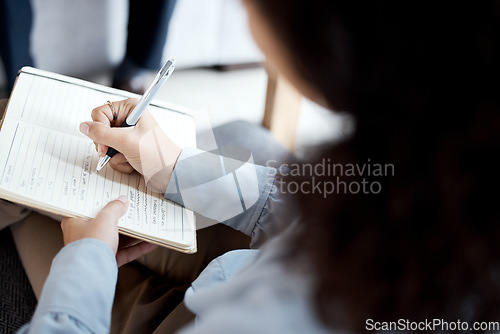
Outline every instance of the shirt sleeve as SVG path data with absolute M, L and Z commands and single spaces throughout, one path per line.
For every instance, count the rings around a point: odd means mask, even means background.
M 62 248 L 53 261 L 49 275 L 45 284 L 37 307 L 31 321 L 20 329 L 18 333 L 107 333 L 110 329 L 112 306 L 117 278 L 117 266 L 115 257 L 109 246 L 96 239 L 81 239 Z
M 265 237 L 273 228 L 271 221 L 276 208 L 282 201 L 275 186 L 276 168 L 255 165 L 250 155 L 244 156 L 242 160 L 227 156 L 238 156 L 238 154 L 216 154 L 219 152 L 206 152 L 198 149 L 186 147 L 182 150 L 165 193 L 166 198 L 211 219 L 216 220 L 234 228 L 252 237 L 251 247 L 257 247 Z

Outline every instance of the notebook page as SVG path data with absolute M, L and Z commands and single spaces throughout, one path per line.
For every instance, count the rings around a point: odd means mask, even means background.
M 0 187 L 17 197 L 27 197 L 45 206 L 56 208 L 73 215 L 89 217 L 94 217 L 106 203 L 120 195 L 126 195 L 130 202 L 128 212 L 120 221 L 120 226 L 150 236 L 164 238 L 183 245 L 188 245 L 194 242 L 194 220 L 192 212 L 164 199 L 162 195 L 147 190 L 142 177 L 137 174 L 122 174 L 107 166 L 97 174 L 95 170 L 99 158 L 91 141 L 79 132 L 79 124 L 83 121 L 90 120 L 90 112 L 96 106 L 101 105 L 107 100 L 119 100 L 125 98 L 108 92 L 26 73 L 22 73 L 9 102 L 9 108 L 0 133 L 0 145 L 4 148 L 0 157 Z M 193 145 L 194 127 L 191 117 L 181 113 L 167 112 L 169 135 L 180 146 Z

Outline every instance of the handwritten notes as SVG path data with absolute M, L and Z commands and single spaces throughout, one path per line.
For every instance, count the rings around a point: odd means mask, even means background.
M 93 142 L 79 132 L 79 124 L 90 119 L 91 110 L 109 100 L 120 100 L 126 97 L 104 88 L 82 85 L 80 81 L 69 82 L 30 73 L 22 73 L 10 100 L 7 114 L 0 133 L 0 143 L 2 150 L 0 157 L 0 190 L 18 198 L 30 199 L 41 206 L 53 209 L 64 214 L 87 217 L 94 217 L 105 204 L 121 195 L 126 195 L 130 203 L 127 214 L 120 219 L 120 227 L 149 237 L 166 239 L 182 245 L 192 244 L 194 236 L 194 218 L 192 212 L 167 200 L 160 194 L 152 192 L 146 188 L 144 178 L 138 174 L 122 174 L 112 169 L 109 165 L 96 174 L 96 166 L 99 158 L 95 150 Z M 172 129 L 171 138 L 181 146 L 194 144 L 194 127 L 190 116 L 172 111 L 169 115 Z M 183 128 L 191 127 L 192 131 L 178 131 Z M 161 108 L 152 106 L 158 112 L 163 112 Z

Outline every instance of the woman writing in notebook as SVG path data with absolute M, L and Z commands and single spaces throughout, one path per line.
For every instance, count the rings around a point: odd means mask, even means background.
M 499 9 L 492 0 L 465 6 L 433 4 L 432 8 L 420 4 L 313 0 L 305 7 L 302 1 L 245 0 L 253 35 L 268 59 L 305 96 L 329 108 L 348 112 L 354 119 L 355 131 L 341 141 L 318 149 L 317 159 L 308 162 L 312 167 L 331 162 L 359 172 L 332 175 L 324 172 L 276 178 L 274 168 L 255 166 L 260 197 L 242 213 L 223 222 L 253 238 L 250 246 L 261 249 L 229 252 L 212 262 L 188 288 L 183 304 L 173 303 L 152 311 L 147 306 L 171 292 L 145 297 L 148 291 L 124 290 L 119 278 L 112 320 L 110 319 L 117 273 L 114 253 L 117 249 L 117 219 L 126 211 L 127 203 L 112 201 L 91 223 L 77 219 L 64 220 L 62 226 L 66 245 L 56 257 L 33 319 L 22 331 L 59 332 L 103 332 L 109 330 L 132 330 L 125 323 L 137 325 L 136 331 L 172 330 L 175 326 L 161 327 L 184 319 L 184 303 L 197 317 L 196 325 L 187 328 L 185 333 L 298 333 L 381 330 L 377 323 L 407 319 L 414 322 L 432 318 L 448 321 L 497 321 L 500 310 L 500 289 L 498 276 L 500 220 L 494 195 L 500 184 L 494 160 L 500 149 L 499 95 L 500 53 Z M 93 110 L 93 122 L 82 124 L 81 131 L 97 143 L 102 155 L 109 144 L 123 153 L 114 157 L 111 166 L 127 173 L 155 160 L 139 151 L 137 141 L 155 125 L 143 117 L 135 129 L 113 129 L 113 118 L 107 105 Z M 192 185 L 202 184 L 207 173 L 220 167 L 219 160 L 193 149 L 181 150 L 167 139 L 161 155 L 166 171 L 162 186 L 166 190 L 177 180 L 187 176 Z M 207 191 L 192 193 L 186 202 L 181 184 L 180 194 L 167 193 L 166 197 L 189 206 L 196 199 L 198 212 L 219 220 L 218 214 L 242 203 L 224 180 Z M 317 190 L 291 197 L 278 192 L 282 182 L 304 188 L 305 184 L 350 185 L 347 189 L 327 192 Z M 150 250 L 138 247 L 118 255 L 119 265 Z M 134 101 L 129 100 L 115 104 L 121 120 L 131 111 Z M 135 304 L 127 313 L 114 312 L 127 294 Z M 395 173 L 376 172 L 376 165 L 393 164 Z M 377 185 L 366 193 L 351 185 Z M 166 276 L 182 269 L 179 261 Z M 248 176 L 243 172 L 238 177 L 241 186 Z M 150 281 L 149 288 L 160 285 L 157 281 Z

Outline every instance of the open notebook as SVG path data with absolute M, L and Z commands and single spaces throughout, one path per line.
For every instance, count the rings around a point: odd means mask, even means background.
M 128 211 L 120 220 L 119 227 L 121 233 L 187 253 L 196 253 L 196 230 L 193 212 L 169 201 L 159 194 L 146 189 L 144 178 L 137 173 L 123 174 L 114 170 L 108 165 L 97 174 L 96 169 L 98 158 L 92 141 L 79 132 L 80 122 L 91 120 L 91 110 L 109 100 L 113 102 L 137 95 L 73 78 L 26 67 L 20 71 L 1 124 L 0 137 L 0 197 L 15 202 L 63 216 L 93 218 L 109 201 L 126 194 L 130 203 Z M 195 147 L 196 141 L 194 121 L 188 110 L 155 101 L 148 107 L 167 135 L 181 147 L 188 146 Z

